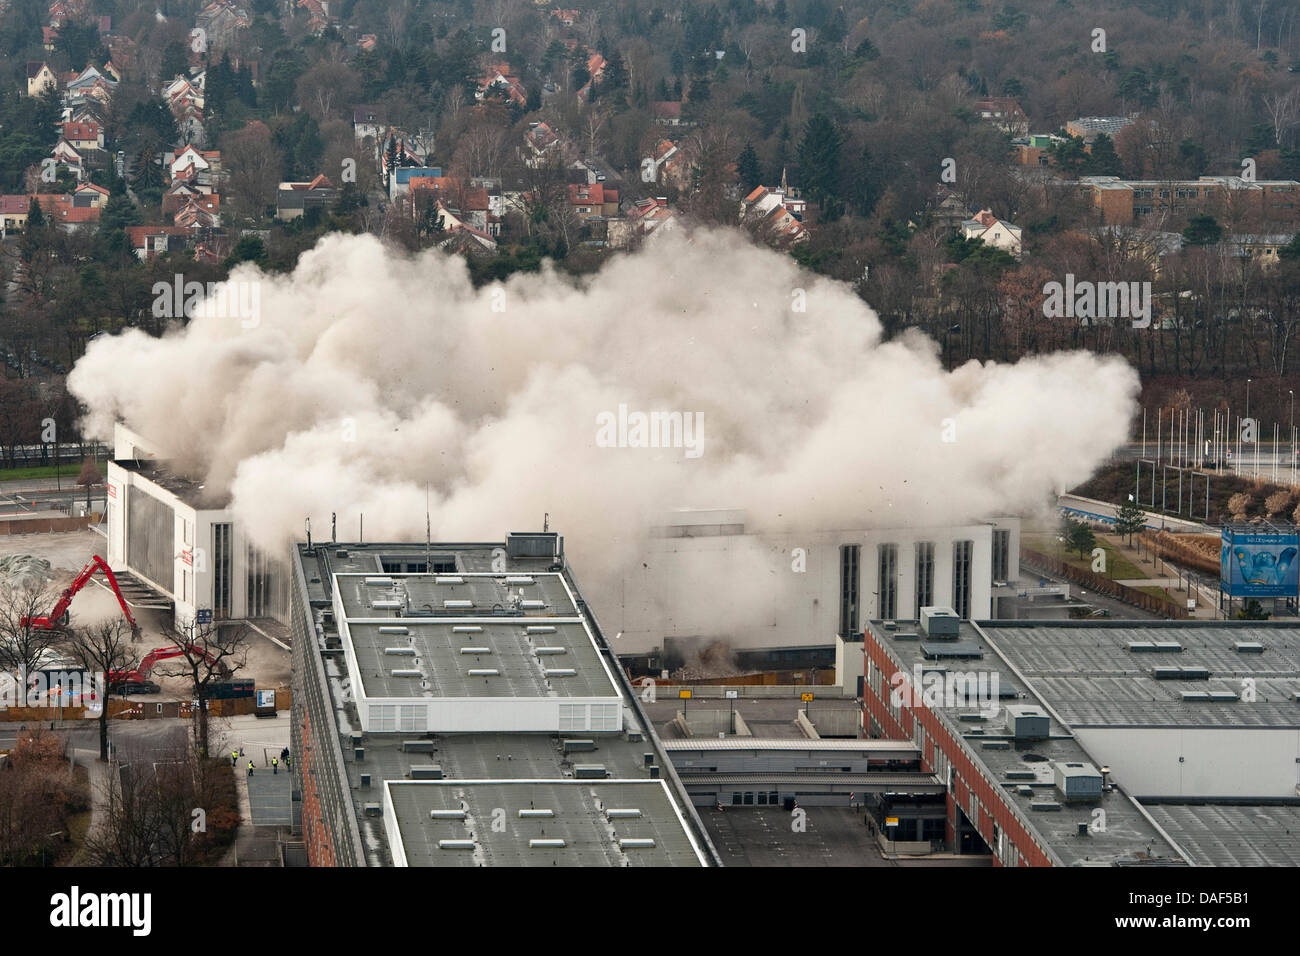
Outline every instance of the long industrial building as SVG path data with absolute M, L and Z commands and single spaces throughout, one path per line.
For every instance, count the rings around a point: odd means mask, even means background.
M 863 725 L 869 736 L 911 741 L 921 753 L 921 767 L 946 783 L 943 826 L 945 844 L 962 852 L 992 853 L 996 865 L 1300 865 L 1300 841 L 1291 835 L 1300 804 L 1300 627 L 1262 622 L 976 622 L 960 620 L 951 609 L 928 608 L 919 621 L 873 620 L 865 627 Z
M 510 534 L 505 542 L 413 544 L 299 543 L 292 557 L 293 737 L 295 790 L 302 840 L 313 866 L 711 866 L 719 862 L 705 830 L 565 561 L 560 536 L 544 534 Z

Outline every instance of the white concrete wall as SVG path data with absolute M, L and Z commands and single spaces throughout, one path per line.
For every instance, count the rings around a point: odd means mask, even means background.
M 589 596 L 606 632 L 622 633 L 616 651 L 622 655 L 646 653 L 663 646 L 664 637 L 723 639 L 738 649 L 832 645 L 839 629 L 840 599 L 840 546 L 860 544 L 859 624 L 878 616 L 878 544 L 897 543 L 897 616 L 907 620 L 915 615 L 915 543 L 928 540 L 935 543 L 932 604 L 953 607 L 953 541 L 973 540 L 970 613 L 973 618 L 991 618 L 992 523 L 979 523 L 958 528 L 856 529 L 837 532 L 758 534 L 688 537 L 658 537 L 649 539 L 642 561 L 622 579 L 618 593 L 603 593 L 589 586 Z M 1011 529 L 1009 575 L 1014 581 L 1018 573 L 1019 519 L 997 519 L 997 526 Z M 794 569 L 796 547 L 803 549 L 802 570 Z
M 1300 729 L 1224 728 L 1077 728 L 1075 734 L 1099 766 L 1110 766 L 1112 779 L 1132 795 L 1197 797 L 1216 796 L 1245 797 L 1295 797 L 1300 778 Z

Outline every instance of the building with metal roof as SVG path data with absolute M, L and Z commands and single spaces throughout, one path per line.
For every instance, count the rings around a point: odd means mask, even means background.
M 1229 864 L 1260 860 L 1262 852 L 1229 852 L 1207 829 L 1214 805 L 1223 807 L 1223 820 L 1244 834 L 1277 826 L 1277 843 L 1285 847 L 1288 813 L 1299 803 L 1297 755 L 1300 746 L 1300 627 L 1272 622 L 961 622 L 957 634 L 926 633 L 925 623 L 870 621 L 865 633 L 864 719 L 872 736 L 911 740 L 922 752 L 922 767 L 947 780 L 947 842 L 992 854 L 999 865 Z M 1282 848 L 1272 855 L 1294 865 L 1296 856 Z

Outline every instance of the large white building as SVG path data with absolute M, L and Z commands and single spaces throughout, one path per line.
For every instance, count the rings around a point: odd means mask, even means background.
M 268 617 L 287 621 L 287 580 L 284 563 L 257 549 L 227 509 L 224 498 L 210 496 L 203 485 L 174 474 L 167 465 L 165 452 L 121 424 L 115 428 L 113 460 L 107 466 L 107 561 L 116 570 L 127 569 L 173 602 L 177 624 L 182 627 L 196 621 Z
M 838 531 L 764 533 L 746 526 L 744 511 L 673 511 L 654 529 L 644 556 L 623 578 L 619 595 L 592 596 L 608 630 L 621 633 L 617 646 L 619 655 L 658 654 L 673 645 L 686 654 L 692 645 L 724 640 L 734 649 L 828 647 L 838 637 L 860 636 L 865 621 L 878 618 L 916 619 L 923 605 L 951 606 L 964 619 L 992 619 L 995 592 L 1018 577 L 1020 540 L 1019 518 L 1001 517 L 958 527 L 850 528 Z

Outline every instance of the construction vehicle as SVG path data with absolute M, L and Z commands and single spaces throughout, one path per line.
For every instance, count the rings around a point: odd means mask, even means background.
M 124 670 L 110 670 L 107 681 L 111 684 L 123 682 L 147 682 L 154 667 L 161 661 L 185 655 L 187 652 L 200 654 L 209 664 L 215 666 L 222 677 L 229 677 L 229 668 L 204 649 L 195 644 L 171 645 L 154 649 L 147 654 L 136 668 Z
M 95 554 L 64 592 L 48 616 L 42 617 L 31 617 L 25 616 L 20 619 L 20 626 L 42 630 L 53 630 L 67 627 L 70 617 L 68 609 L 71 602 L 78 592 L 86 585 L 97 570 L 102 570 L 131 627 L 133 637 L 139 637 L 140 628 L 131 612 L 118 584 L 114 573 L 102 557 Z

